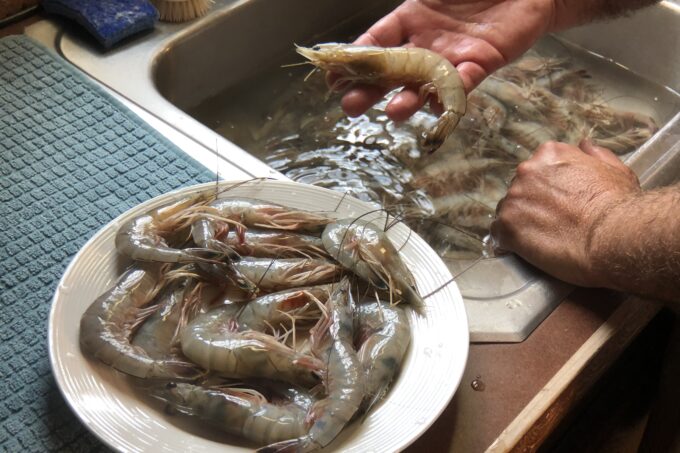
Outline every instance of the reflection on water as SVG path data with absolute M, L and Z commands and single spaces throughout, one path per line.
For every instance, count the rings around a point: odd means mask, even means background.
M 454 133 L 439 150 L 429 157 L 421 155 L 418 145 L 419 136 L 437 120 L 426 108 L 404 123 L 395 124 L 384 114 L 385 100 L 358 118 L 348 118 L 339 108 L 339 95 L 328 96 L 323 74 L 317 72 L 305 80 L 306 69 L 276 68 L 246 86 L 236 87 L 196 109 L 193 115 L 292 180 L 345 192 L 363 200 L 379 204 L 403 219 L 447 260 L 475 259 L 490 249 L 485 239 L 498 202 L 504 195 L 518 163 L 530 157 L 534 149 L 544 141 L 557 140 L 576 144 L 586 136 L 624 157 L 645 142 L 680 106 L 675 94 L 639 78 L 610 63 L 569 47 L 553 39 L 547 39 L 515 63 L 497 72 L 469 95 L 467 113 Z

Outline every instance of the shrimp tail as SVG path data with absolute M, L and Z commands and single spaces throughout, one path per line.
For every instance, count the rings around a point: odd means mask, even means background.
M 389 388 L 389 383 L 384 383 L 378 390 L 370 399 L 365 399 L 362 403 L 357 413 L 360 423 L 364 422 L 368 416 L 373 406 L 380 401 L 386 394 Z
M 177 360 L 173 361 L 165 362 L 163 367 L 167 369 L 169 375 L 176 379 L 189 380 L 193 380 L 201 377 L 205 375 L 206 371 L 191 362 Z
M 402 289 L 404 289 L 406 294 L 404 295 L 406 300 L 409 304 L 419 315 L 423 315 L 425 310 L 425 302 L 416 289 L 410 286 L 406 286 Z
M 154 398 L 163 402 L 170 408 L 180 413 L 191 416 L 198 416 L 200 415 L 196 409 L 189 404 L 183 396 L 177 389 L 178 384 L 174 382 L 170 382 L 161 386 L 156 386 L 149 389 L 149 395 Z
M 313 443 L 312 439 L 308 436 L 292 439 L 291 439 L 274 443 L 264 447 L 259 448 L 255 453 L 302 453 L 312 451 L 317 449 L 320 447 Z
M 456 127 L 461 117 L 461 115 L 454 111 L 445 111 L 440 117 L 433 129 L 424 133 L 422 141 L 422 147 L 427 154 L 431 154 L 439 148 Z

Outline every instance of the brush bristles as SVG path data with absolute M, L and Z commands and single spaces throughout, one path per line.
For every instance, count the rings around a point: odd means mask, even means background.
M 183 22 L 197 18 L 206 14 L 213 2 L 212 0 L 152 0 L 158 10 L 160 20 L 171 22 Z

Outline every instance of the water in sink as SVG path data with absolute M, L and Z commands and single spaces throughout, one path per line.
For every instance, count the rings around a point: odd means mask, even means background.
M 385 101 L 358 118 L 347 118 L 339 107 L 339 94 L 328 95 L 323 75 L 317 72 L 306 79 L 309 67 L 284 68 L 277 64 L 261 75 L 232 88 L 192 110 L 190 114 L 293 180 L 346 192 L 358 198 L 379 204 L 404 219 L 417 231 L 448 261 L 472 260 L 489 253 L 485 239 L 498 201 L 504 195 L 517 163 L 529 157 L 537 145 L 550 139 L 576 143 L 586 134 L 624 158 L 643 143 L 680 108 L 680 96 L 668 89 L 644 80 L 615 64 L 552 38 L 546 38 L 515 64 L 499 71 L 470 95 L 468 113 L 444 146 L 431 156 L 421 156 L 417 139 L 437 118 L 426 108 L 406 122 L 395 125 L 384 113 Z M 515 103 L 510 97 L 519 84 L 523 99 Z M 292 54 L 281 59 L 287 62 L 300 60 Z

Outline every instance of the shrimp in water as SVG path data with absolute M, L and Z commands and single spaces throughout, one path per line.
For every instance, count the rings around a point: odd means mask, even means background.
M 335 43 L 318 44 L 310 48 L 297 47 L 297 52 L 306 58 L 315 66 L 339 75 L 338 84 L 349 82 L 360 82 L 393 88 L 398 86 L 413 85 L 421 86 L 420 91 L 422 98 L 435 93 L 444 108 L 444 112 L 439 119 L 433 129 L 424 134 L 423 147 L 427 152 L 434 152 L 454 130 L 460 119 L 466 113 L 467 102 L 463 83 L 455 67 L 447 60 L 438 54 L 427 49 L 398 47 L 386 48 Z

